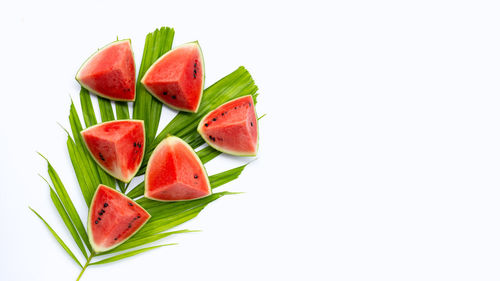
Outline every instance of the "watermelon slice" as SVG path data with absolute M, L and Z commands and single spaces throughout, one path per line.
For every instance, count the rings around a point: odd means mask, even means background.
M 153 200 L 164 201 L 175 201 L 196 199 L 207 196 L 211 194 L 211 190 L 207 174 L 202 163 L 192 148 L 180 138 L 173 136 L 169 136 L 158 145 L 153 152 L 147 166 L 145 177 L 145 197 Z
M 258 126 L 256 116 L 255 108 L 252 96 L 248 95 L 230 101 L 220 106 L 202 118 L 198 126 L 198 131 L 203 138 L 210 146 L 219 151 L 238 156 L 256 156 L 258 148 Z
M 124 182 L 129 182 L 135 175 L 138 171 L 142 162 L 145 148 L 145 135 L 144 122 L 141 120 L 116 120 L 102 123 L 88 128 L 82 131 L 81 134 L 90 153 L 97 163 L 108 173 L 114 177 Z
M 203 91 L 204 81 L 204 62 L 202 53 L 198 42 L 194 42 L 184 44 L 168 52 L 158 59 L 148 70 L 140 81 L 151 94 L 171 108 L 182 111 L 195 112 L 198 110 L 200 104 Z
M 99 185 L 93 198 L 89 211 L 87 226 L 90 243 L 96 253 L 108 251 L 123 243 L 132 236 L 149 220 L 150 216 L 148 212 L 135 202 L 121 193 L 111 188 L 104 185 Z
M 123 101 L 135 101 L 135 64 L 130 40 L 127 39 L 114 42 L 100 49 L 89 58 L 81 67 L 76 75 L 76 79 L 81 85 L 81 86 L 98 95 L 112 100 Z

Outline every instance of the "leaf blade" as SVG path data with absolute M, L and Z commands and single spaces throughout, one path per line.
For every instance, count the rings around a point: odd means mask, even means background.
M 72 236 L 75 242 L 81 251 L 85 258 L 88 258 L 88 256 L 84 246 L 80 237 L 76 229 L 69 216 L 65 210 L 60 200 L 55 193 L 49 183 L 44 177 L 40 175 L 41 178 L 46 182 L 49 187 L 50 195 L 52 201 L 64 223 Z
M 91 100 L 90 95 L 88 90 L 82 87 L 81 86 L 80 95 L 80 101 L 83 115 L 86 126 L 87 127 L 89 127 L 97 124 L 97 120 L 95 114 Z
M 102 122 L 112 121 L 115 120 L 114 114 L 113 111 L 110 100 L 98 96 L 98 103 L 100 111 L 101 117 Z
M 53 229 L 35 210 L 30 207 L 29 208 L 46 226 L 55 238 L 72 259 L 81 267 L 79 268 L 83 268 L 82 264 L 80 263 L 76 257 L 69 248 L 60 237 Z
M 83 240 L 89 250 L 92 249 L 86 232 L 80 217 L 76 210 L 76 209 L 59 177 L 57 173 L 48 160 L 44 156 L 40 154 L 47 162 L 48 166 L 48 172 L 56 192 L 61 201 L 61 202 L 78 232 L 80 236 Z
M 116 248 L 112 249 L 111 251 L 105 252 L 102 254 L 107 254 L 114 253 L 130 249 L 154 242 L 169 236 L 176 234 L 193 232 L 197 232 L 196 231 L 188 230 L 178 230 L 180 231 L 175 231 L 156 234 L 146 237 L 139 237 L 138 239 L 134 239 L 135 236 L 133 236 L 128 240 L 127 241 Z
M 176 243 L 172 243 L 170 244 L 166 244 L 155 246 L 140 249 L 128 252 L 122 254 L 116 255 L 112 257 L 98 261 L 98 262 L 91 263 L 88 265 L 96 265 L 105 264 L 121 260 L 130 257 L 134 256 L 138 254 L 152 250 L 158 248 L 166 246 L 175 245 L 176 245 Z
M 127 102 L 115 101 L 115 106 L 117 118 L 117 120 L 123 120 L 130 119 L 130 115 L 129 111 L 128 104 Z

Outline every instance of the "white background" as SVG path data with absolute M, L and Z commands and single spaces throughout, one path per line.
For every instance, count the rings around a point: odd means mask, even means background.
M 43 152 L 55 166 L 85 220 L 85 209 L 67 153 L 65 134 L 56 122 L 68 128 L 68 112 L 71 96 L 78 105 L 78 85 L 73 77 L 83 61 L 98 48 L 118 38 L 131 38 L 138 65 L 146 34 L 163 25 L 176 28 L 175 45 L 198 39 L 205 55 L 207 87 L 242 64 L 250 71 L 260 89 L 258 113 L 268 115 L 260 121 L 260 152 L 238 180 L 220 188 L 246 194 L 223 198 L 208 206 L 199 216 L 181 227 L 204 231 L 170 237 L 161 242 L 178 242 L 177 246 L 162 248 L 114 264 L 90 267 L 81 280 L 367 280 L 500 280 L 500 130 L 500 7 L 497 1 L 264 1 L 199 1 L 118 2 L 88 1 L 3 1 L 0 5 L 0 146 L 2 150 L 0 164 L 0 280 L 75 280 L 79 270 L 39 220 L 27 208 L 31 206 L 40 212 L 77 254 L 78 252 L 50 200 L 47 187 L 37 174 L 46 175 L 46 164 L 35 152 Z M 206 165 L 210 174 L 245 163 L 251 159 L 220 157 Z M 174 114 L 165 109 L 162 125 Z

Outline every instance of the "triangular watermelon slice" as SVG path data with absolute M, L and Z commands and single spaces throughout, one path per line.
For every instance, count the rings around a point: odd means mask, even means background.
M 148 212 L 135 202 L 121 193 L 111 188 L 100 184 L 96 191 L 90 206 L 87 225 L 90 243 L 96 253 L 104 252 L 112 249 L 123 243 L 132 236 L 149 220 L 150 216 Z
M 181 45 L 160 57 L 148 70 L 140 81 L 151 94 L 171 108 L 182 111 L 195 112 L 198 110 L 202 96 L 204 84 L 204 62 L 202 53 L 198 41 Z
M 253 99 L 251 95 L 247 95 L 230 101 L 220 106 L 202 118 L 198 126 L 198 131 L 205 141 L 213 148 L 222 152 L 239 156 L 256 156 L 258 148 L 258 124 Z
M 112 100 L 123 101 L 135 101 L 135 64 L 130 39 L 122 40 L 116 41 L 100 49 L 89 58 L 85 62 L 81 67 L 76 75 L 76 79 L 81 85 L 81 86 L 98 95 Z
M 124 182 L 129 182 L 135 175 L 138 171 L 142 162 L 145 146 L 145 135 L 144 122 L 141 120 L 116 120 L 102 123 L 88 128 L 82 131 L 81 134 L 90 153 L 97 163 L 108 173 L 114 177 Z
M 153 200 L 166 201 L 172 201 L 191 200 L 201 198 L 211 194 L 211 190 L 209 180 L 204 167 L 194 150 L 185 142 L 179 138 L 174 136 L 170 136 L 165 139 L 156 147 L 149 160 L 145 176 L 145 197 Z

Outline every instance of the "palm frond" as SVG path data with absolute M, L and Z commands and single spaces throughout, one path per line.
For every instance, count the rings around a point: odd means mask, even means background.
M 82 268 L 78 280 L 88 266 L 115 262 L 157 248 L 175 244 L 166 244 L 140 248 L 175 234 L 194 232 L 190 230 L 168 231 L 195 217 L 210 203 L 227 195 L 236 194 L 231 192 L 218 192 L 197 200 L 177 202 L 160 202 L 144 198 L 144 180 L 126 194 L 150 213 L 151 218 L 136 234 L 121 245 L 107 252 L 96 254 L 91 247 L 85 227 L 68 193 L 59 176 L 47 158 L 40 154 L 47 161 L 49 178 L 52 184 L 42 177 L 48 184 L 51 199 L 59 215 L 86 260 L 84 267 L 79 261 L 67 245 L 42 217 L 34 210 L 30 208 L 44 223 L 59 243 L 72 259 Z M 168 135 L 175 135 L 183 139 L 195 149 L 205 143 L 196 130 L 200 119 L 211 110 L 232 99 L 246 95 L 252 95 L 255 103 L 258 95 L 256 86 L 250 74 L 244 67 L 240 67 L 205 90 L 197 113 L 178 113 L 157 135 L 163 104 L 148 93 L 140 82 L 146 71 L 158 58 L 171 49 L 175 31 L 171 28 L 163 27 L 147 35 L 136 86 L 136 99 L 133 103 L 132 119 L 144 120 L 146 133 L 146 153 L 138 175 L 144 174 L 149 157 L 156 146 Z M 84 128 L 74 104 L 71 102 L 69 116 L 70 132 L 67 131 L 67 149 L 82 195 L 88 207 L 99 184 L 104 184 L 113 187 L 117 186 L 124 194 L 128 186 L 109 175 L 95 162 L 88 150 L 80 133 Z M 113 102 L 97 96 L 99 112 L 102 122 L 114 120 L 131 119 L 128 102 Z M 81 111 L 85 128 L 96 125 L 98 121 L 89 91 L 82 87 L 80 91 Z M 209 176 L 211 187 L 216 188 L 237 179 L 247 165 L 246 164 L 223 172 Z M 222 153 L 208 146 L 196 152 L 204 165 Z M 91 262 L 97 256 L 104 259 Z

